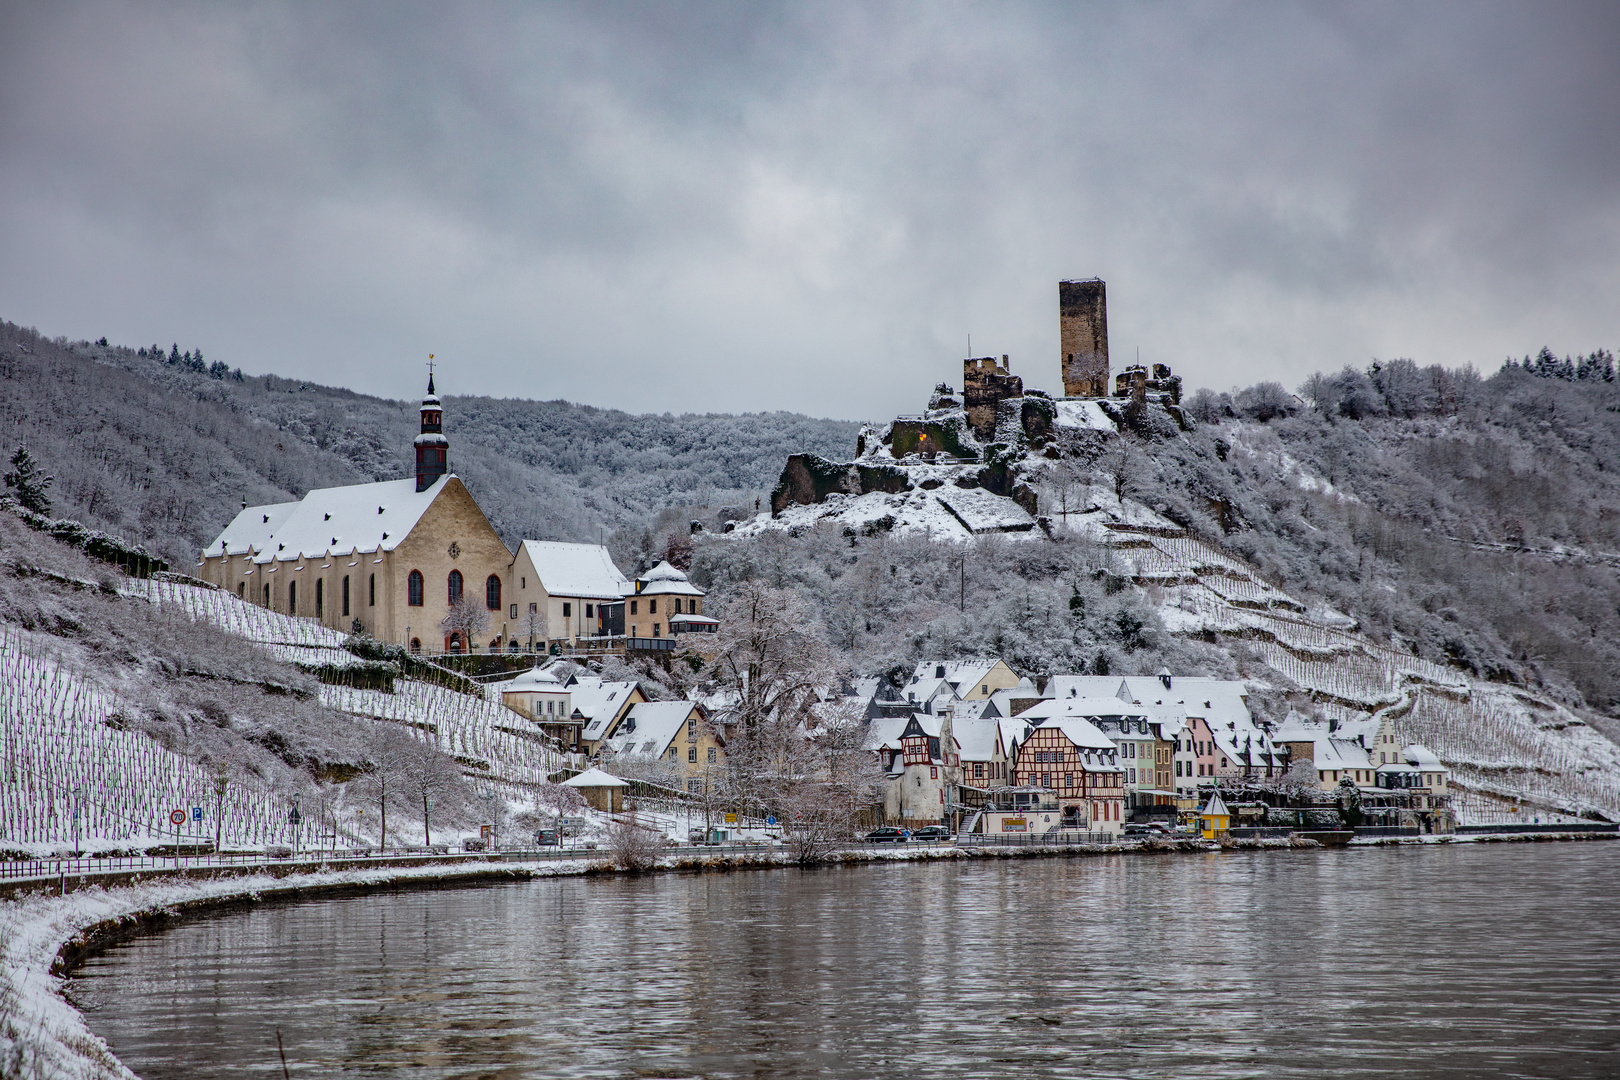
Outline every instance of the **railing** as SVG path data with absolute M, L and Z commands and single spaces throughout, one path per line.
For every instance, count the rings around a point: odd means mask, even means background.
M 1454 831 L 1458 834 L 1514 834 L 1559 832 L 1568 833 L 1620 834 L 1620 825 L 1609 823 L 1504 823 L 1489 825 L 1458 825 Z

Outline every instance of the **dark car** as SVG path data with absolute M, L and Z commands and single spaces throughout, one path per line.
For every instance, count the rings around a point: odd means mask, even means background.
M 912 835 L 912 840 L 920 842 L 937 842 L 950 839 L 951 835 L 949 829 L 943 825 L 929 825 L 915 831 Z
M 905 843 L 910 835 L 907 830 L 895 827 L 881 827 L 870 832 L 864 837 L 865 841 L 872 843 Z

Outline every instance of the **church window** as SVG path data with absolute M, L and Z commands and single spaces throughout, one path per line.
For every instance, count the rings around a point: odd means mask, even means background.
M 412 570 L 408 577 L 408 605 L 419 607 L 424 605 L 424 577 L 418 570 Z
M 342 581 L 342 615 L 346 617 L 350 615 L 350 576 L 344 575 Z
M 463 576 L 459 570 L 453 570 L 448 574 L 447 585 L 447 594 L 448 604 L 453 606 L 461 601 L 463 593 Z
M 315 614 L 317 618 L 323 616 L 324 612 L 324 583 L 323 579 L 317 578 L 315 582 Z
M 369 595 L 368 606 L 375 606 L 376 600 L 375 575 L 373 572 L 369 577 Z
M 289 614 L 296 615 L 297 610 L 296 595 L 296 582 L 289 582 L 288 591 L 288 610 Z
M 490 575 L 486 581 L 486 609 L 493 611 L 500 610 L 502 602 L 501 598 L 502 584 L 500 578 L 496 575 Z
M 421 651 L 421 641 L 417 638 L 412 638 L 410 645 L 410 651 L 414 654 L 419 654 Z

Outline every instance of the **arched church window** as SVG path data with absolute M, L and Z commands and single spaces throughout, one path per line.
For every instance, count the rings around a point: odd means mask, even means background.
M 501 581 L 497 575 L 490 575 L 486 581 L 486 606 L 488 610 L 495 611 L 500 610 L 502 602 L 502 590 Z
M 419 571 L 412 570 L 408 577 L 408 606 L 424 606 L 424 577 Z
M 448 576 L 447 588 L 448 604 L 453 606 L 460 602 L 463 594 L 463 576 L 459 570 L 452 570 Z
M 410 651 L 414 654 L 419 654 L 421 651 L 421 642 L 419 638 L 411 638 Z

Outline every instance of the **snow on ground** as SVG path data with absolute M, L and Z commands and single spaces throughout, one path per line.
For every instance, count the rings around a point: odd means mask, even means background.
M 1056 403 L 1056 426 L 1061 427 L 1093 430 L 1111 433 L 1117 432 L 1117 427 L 1104 411 L 1097 400 L 1060 399 Z

